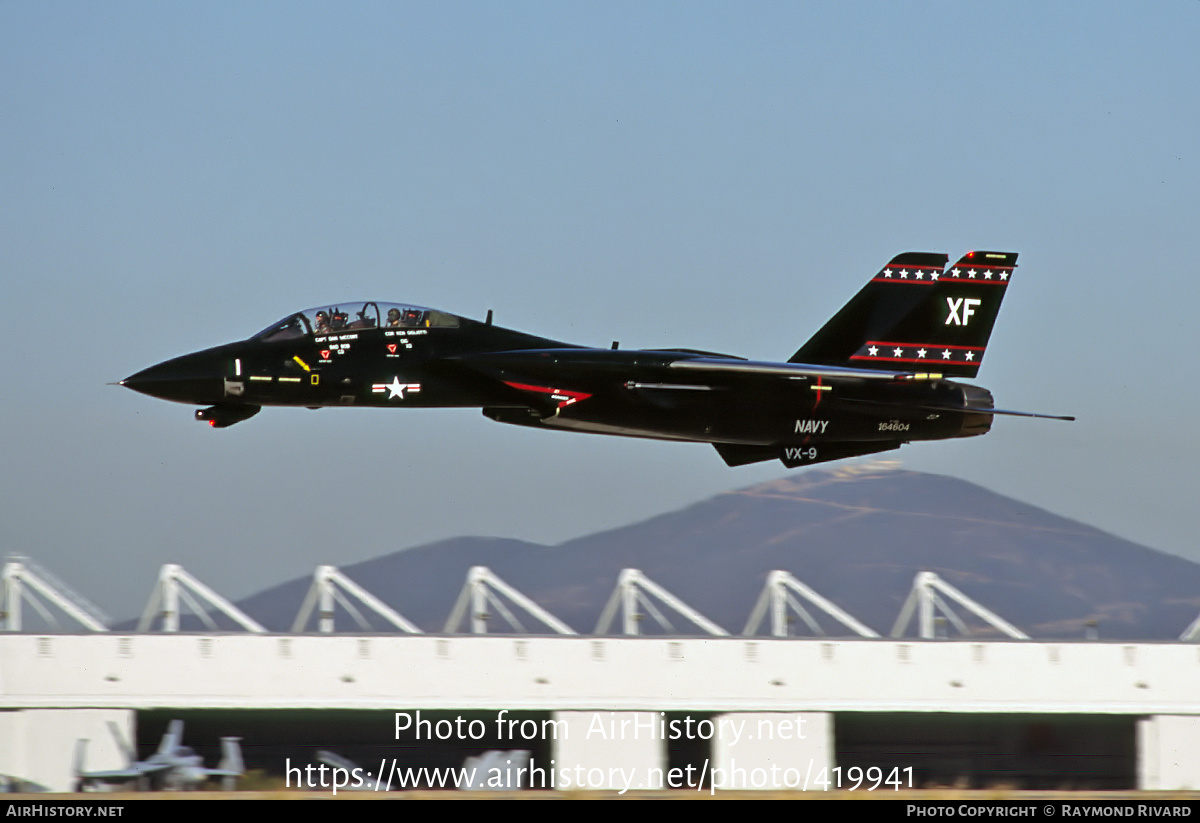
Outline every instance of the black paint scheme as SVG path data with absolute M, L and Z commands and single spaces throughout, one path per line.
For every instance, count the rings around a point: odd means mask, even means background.
M 905 442 L 972 436 L 988 432 L 994 414 L 1038 416 L 995 409 L 989 391 L 946 378 L 975 376 L 1016 262 L 1016 253 L 971 252 L 947 270 L 945 254 L 909 252 L 897 256 L 785 363 L 758 362 L 694 350 L 623 350 L 580 347 L 507 329 L 481 322 L 423 307 L 367 301 L 329 305 L 295 313 L 246 340 L 175 358 L 130 376 L 121 384 L 154 397 L 204 406 L 195 416 L 220 429 L 255 415 L 262 406 L 363 406 L 478 407 L 494 421 L 541 428 L 710 443 L 730 466 L 777 459 L 792 467 L 896 449 Z

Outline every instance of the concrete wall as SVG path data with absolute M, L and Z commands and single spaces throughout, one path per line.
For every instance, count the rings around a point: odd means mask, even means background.
M 722 715 L 716 719 L 719 734 L 713 749 L 714 766 L 713 783 L 717 789 L 732 790 L 799 789 L 814 790 L 829 786 L 829 769 L 835 765 L 832 717 L 824 713 L 743 712 Z
M 1162 790 L 1200 790 L 1200 716 L 1159 715 L 1141 719 L 1138 729 L 1139 769 L 1138 781 L 1139 788 Z
M 1179 715 L 1200 714 L 1200 646 L 1179 643 L 1145 644 L 851 640 L 704 638 L 660 638 L 206 635 L 0 635 L 0 708 L 172 706 L 194 708 L 415 708 L 649 711 L 817 711 L 1085 712 Z
M 80 740 L 85 740 L 82 767 L 91 770 L 116 769 L 125 765 L 121 745 L 131 745 L 134 740 L 134 711 L 119 709 L 22 709 L 0 711 L 0 774 L 34 782 L 52 791 L 72 791 L 74 782 L 73 766 Z M 115 738 L 120 735 L 122 743 Z
M 621 789 L 632 772 L 643 782 L 670 781 L 674 743 L 637 736 L 632 730 L 680 712 L 698 712 L 714 721 L 713 738 L 700 741 L 685 765 L 703 764 L 718 787 L 776 788 L 798 778 L 786 771 L 804 763 L 805 777 L 834 764 L 832 712 L 888 712 L 1102 714 L 1146 717 L 1139 727 L 1139 782 L 1145 787 L 1200 787 L 1200 707 L 1200 646 L 1178 643 L 1150 644 L 707 638 L 648 638 L 295 635 L 100 635 L 0 635 L 0 743 L 0 771 L 60 786 L 76 737 L 90 737 L 89 768 L 112 764 L 107 720 L 115 719 L 128 731 L 136 709 L 360 709 L 548 712 L 569 730 L 568 738 L 554 741 L 555 765 L 586 767 L 586 779 L 602 773 L 605 787 Z M 589 734 L 597 713 L 632 724 L 616 735 Z
M 558 788 L 611 789 L 619 790 L 664 788 L 666 781 L 666 738 L 660 731 L 662 718 L 658 712 L 598 712 L 556 712 L 555 721 L 563 721 L 562 730 L 555 736 L 554 757 Z

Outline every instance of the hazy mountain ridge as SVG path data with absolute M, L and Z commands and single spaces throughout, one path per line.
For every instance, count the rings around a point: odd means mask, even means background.
M 591 632 L 622 567 L 636 567 L 732 633 L 740 633 L 771 569 L 785 569 L 884 635 L 891 627 L 918 571 L 933 571 L 1034 637 L 1082 638 L 1087 621 L 1096 620 L 1102 638 L 1173 639 L 1200 612 L 1200 564 L 1158 552 L 951 477 L 858 465 L 829 471 L 813 470 L 724 494 L 647 520 L 548 547 L 512 539 L 461 537 L 411 548 L 342 568 L 343 572 L 427 631 L 441 631 L 471 565 L 485 565 L 578 631 Z M 299 578 L 245 599 L 238 605 L 273 630 L 289 630 L 311 580 Z M 338 608 L 338 629 L 354 632 L 355 622 Z M 671 619 L 678 633 L 694 633 L 685 622 Z M 492 630 L 504 630 L 503 621 L 495 617 Z M 646 632 L 659 631 L 646 619 Z M 833 634 L 836 625 L 821 621 Z

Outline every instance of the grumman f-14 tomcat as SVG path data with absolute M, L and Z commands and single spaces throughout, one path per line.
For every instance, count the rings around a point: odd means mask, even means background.
M 370 301 L 337 303 L 293 313 L 247 339 L 168 360 L 126 378 L 120 384 L 158 398 L 204 406 L 195 417 L 219 429 L 255 416 L 263 406 L 476 407 L 494 421 L 538 428 L 712 444 L 729 466 L 778 459 L 789 468 L 891 450 L 907 442 L 975 436 L 988 432 L 995 415 L 1056 417 L 997 409 L 988 390 L 948 378 L 975 378 L 1016 263 L 1016 253 L 975 251 L 947 270 L 945 253 L 900 253 L 871 278 L 865 287 L 786 362 L 764 362 L 691 349 L 628 350 L 577 346 L 495 326 L 490 309 L 484 322 L 421 306 Z

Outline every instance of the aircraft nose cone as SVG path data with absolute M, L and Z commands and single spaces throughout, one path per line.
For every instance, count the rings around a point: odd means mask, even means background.
M 154 397 L 162 397 L 162 390 L 169 382 L 164 380 L 161 370 L 157 365 L 138 372 L 120 381 L 119 384 L 138 392 Z
M 202 404 L 219 402 L 224 397 L 224 381 L 220 369 L 208 359 L 192 355 L 186 355 L 147 368 L 120 381 L 120 385 L 156 398 L 186 403 Z

